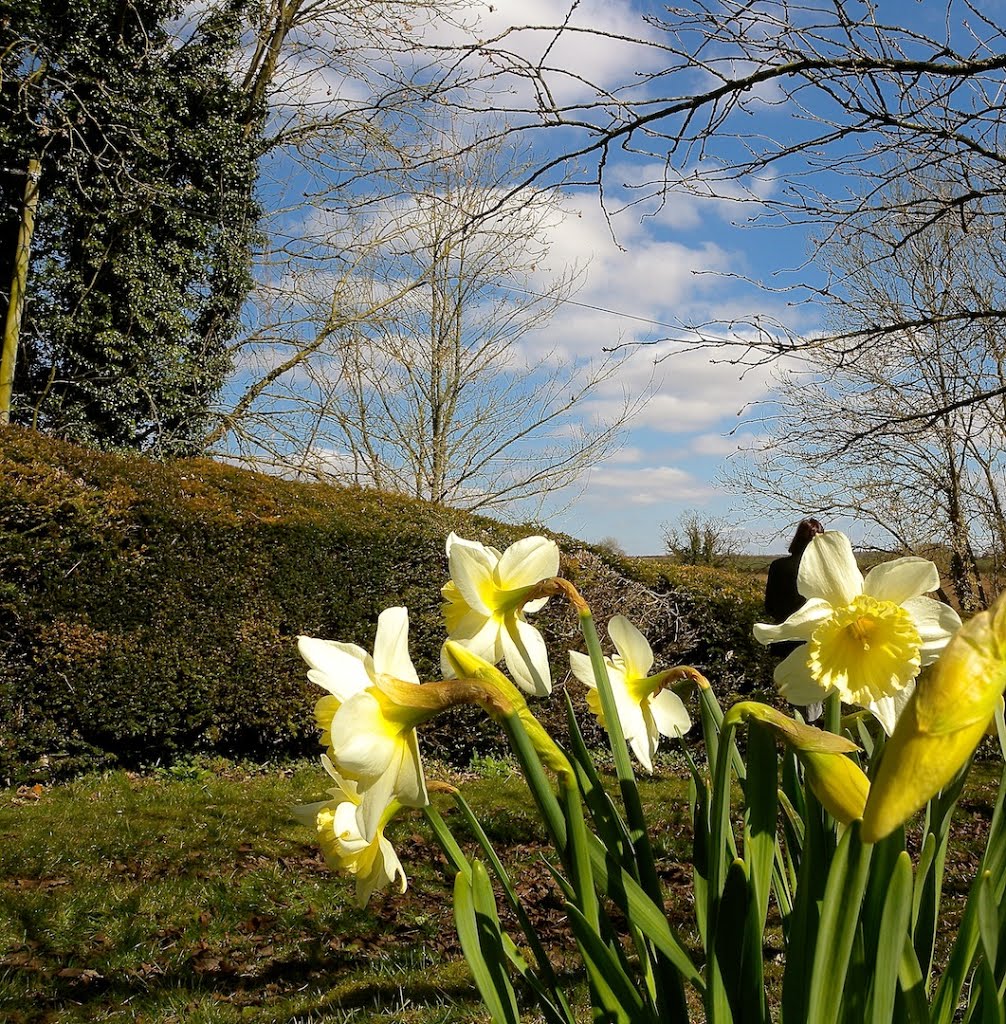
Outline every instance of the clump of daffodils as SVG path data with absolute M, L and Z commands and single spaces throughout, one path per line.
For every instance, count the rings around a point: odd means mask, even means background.
M 780 625 L 755 624 L 755 638 L 764 644 L 798 640 L 802 644 L 777 666 L 774 677 L 781 694 L 792 704 L 809 706 L 837 693 L 843 702 L 869 709 L 890 735 L 922 669 L 935 662 L 961 623 L 954 609 L 925 595 L 939 589 L 939 574 L 933 562 L 917 557 L 900 558 L 877 566 L 862 576 L 846 535 L 829 531 L 814 538 L 803 553 L 798 574 L 798 590 L 807 602 Z
M 478 703 L 495 716 L 519 718 L 548 765 L 569 774 L 568 763 L 531 715 L 520 692 L 492 666 L 503 660 L 524 691 L 548 694 L 552 683 L 543 639 L 523 616 L 541 608 L 549 597 L 534 592 L 558 572 L 559 552 L 555 543 L 538 536 L 519 541 L 503 552 L 451 535 L 446 543 L 452 579 L 442 588 L 449 637 L 441 657 L 446 681 L 421 684 L 408 650 L 408 609 L 388 608 L 379 615 L 373 654 L 354 644 L 305 636 L 298 637 L 298 650 L 308 666 L 308 679 L 327 692 L 316 703 L 315 714 L 326 751 L 322 761 L 335 784 L 327 800 L 298 809 L 298 817 L 315 826 L 328 864 L 357 878 L 357 900 L 364 905 L 376 889 L 396 884 L 404 892 L 405 874 L 383 830 L 402 807 L 424 807 L 430 802 L 415 727 L 458 703 Z

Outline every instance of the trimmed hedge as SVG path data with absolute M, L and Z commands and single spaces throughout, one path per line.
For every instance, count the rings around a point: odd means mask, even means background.
M 262 759 L 316 750 L 312 708 L 317 690 L 306 682 L 293 639 L 300 633 L 351 641 L 370 649 L 379 610 L 396 603 L 410 607 L 412 655 L 422 678 L 436 677 L 442 632 L 438 589 L 446 577 L 444 539 L 451 530 L 502 547 L 536 528 L 512 526 L 378 492 L 285 481 L 202 459 L 162 463 L 81 448 L 7 427 L 0 434 L 0 778 L 17 782 L 59 777 L 103 764 L 149 765 L 197 750 Z M 619 610 L 641 624 L 663 663 L 693 661 L 728 688 L 765 684 L 767 661 L 750 639 L 750 625 L 760 612 L 761 594 L 757 579 L 618 558 L 560 536 L 564 572 L 585 592 L 600 623 Z M 445 716 L 425 738 L 436 753 L 466 762 L 473 753 L 497 750 L 498 735 L 472 712 Z M 554 654 L 578 641 L 575 617 L 555 600 L 537 617 Z M 555 699 L 539 706 L 549 725 L 562 732 L 564 701 Z

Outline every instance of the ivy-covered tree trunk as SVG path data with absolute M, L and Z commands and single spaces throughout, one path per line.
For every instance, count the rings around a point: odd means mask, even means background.
M 117 448 L 135 448 L 161 455 L 187 454 L 200 450 L 208 411 L 231 369 L 227 351 L 250 285 L 250 258 L 259 213 L 254 199 L 259 139 L 247 127 L 263 123 L 228 71 L 239 44 L 244 0 L 230 0 L 181 37 L 167 28 L 183 11 L 175 0 L 24 0 L 0 21 L 0 165 L 21 166 L 29 153 L 42 153 L 44 170 L 12 419 L 69 438 Z M 10 202 L 3 180 L 0 202 Z

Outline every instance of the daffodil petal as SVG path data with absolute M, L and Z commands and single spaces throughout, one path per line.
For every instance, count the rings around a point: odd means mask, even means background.
M 961 626 L 961 619 L 955 610 L 948 605 L 931 598 L 915 597 L 904 602 L 902 606 L 911 616 L 921 639 L 920 654 L 922 667 L 934 663 L 953 635 Z
M 397 750 L 398 736 L 382 714 L 379 703 L 370 693 L 365 692 L 353 696 L 340 707 L 333 717 L 330 727 L 332 758 L 338 771 L 358 780 L 370 780 L 385 773 Z
M 815 537 L 807 547 L 802 556 L 798 573 L 797 585 L 799 593 L 806 598 L 821 598 L 836 608 L 849 604 L 853 598 L 863 592 L 863 578 L 855 559 L 849 539 L 841 532 L 829 531 Z
M 551 692 L 551 680 L 547 650 L 541 634 L 533 627 L 515 615 L 509 615 L 499 635 L 507 667 L 516 683 L 528 693 L 544 696 Z
M 890 695 L 868 703 L 866 707 L 880 723 L 888 737 L 893 733 L 895 726 L 915 687 L 914 681 L 908 683 L 903 689 Z
M 641 632 L 625 616 L 617 615 L 610 620 L 608 626 L 609 635 L 622 660 L 627 678 L 642 679 L 648 675 L 654 659 L 651 647 Z
M 586 655 L 580 652 L 570 651 L 569 653 L 571 670 L 574 676 L 581 682 L 587 686 L 592 688 L 596 688 L 596 681 L 594 675 L 591 659 Z
M 503 650 L 500 638 L 501 631 L 499 622 L 492 618 L 483 618 L 476 632 L 467 635 L 460 633 L 452 633 L 449 638 L 490 664 L 495 664 L 502 660 Z M 473 626 L 475 620 L 471 620 Z
M 635 737 L 628 742 L 641 766 L 649 773 L 653 773 L 652 758 L 656 751 L 659 744 L 659 733 L 652 717 L 645 708 L 642 712 L 644 733 L 642 737 Z
M 401 737 L 402 757 L 395 782 L 394 794 L 399 803 L 408 806 L 419 807 L 426 806 L 429 802 L 423 767 L 418 747 L 418 740 L 415 730 L 410 730 Z
M 354 804 L 359 802 L 357 787 L 357 783 L 342 776 L 337 770 L 328 755 L 324 753 L 320 757 L 321 764 L 327 773 L 335 782 L 344 800 L 351 800 Z
M 302 805 L 296 805 L 291 808 L 294 817 L 301 823 L 313 828 L 316 827 L 318 813 L 323 809 L 329 806 L 332 801 L 326 800 Z
M 365 840 L 371 842 L 378 833 L 385 813 L 395 793 L 395 783 L 400 765 L 397 763 L 392 765 L 366 788 L 361 791 L 361 801 L 356 810 L 356 819 L 359 831 Z
M 901 606 L 908 600 L 936 590 L 940 587 L 939 573 L 934 563 L 923 558 L 908 556 L 877 565 L 867 573 L 864 582 L 864 593 L 879 600 L 888 600 Z
M 782 696 L 791 703 L 797 705 L 807 705 L 822 701 L 829 691 L 817 682 L 811 674 L 808 662 L 808 652 L 806 646 L 802 646 L 789 654 L 775 669 L 774 680 Z
M 442 606 L 448 636 L 460 642 L 466 639 L 474 637 L 489 624 L 496 628 L 495 621 L 480 611 L 470 608 L 464 601 Z
M 382 835 L 375 840 L 377 846 L 372 857 L 367 865 L 365 871 L 359 871 L 356 876 L 356 902 L 361 909 L 367 905 L 374 892 L 389 885 L 396 884 L 398 891 L 404 893 L 407 887 L 407 880 L 399 858 L 386 838 Z
M 449 538 L 448 551 L 450 576 L 462 597 L 471 608 L 487 616 L 492 614 L 493 609 L 486 604 L 483 594 L 494 592 L 496 588 L 494 573 L 496 560 L 483 545 L 464 540 L 452 534 L 453 544 Z
M 501 556 L 495 571 L 496 584 L 503 590 L 514 590 L 531 586 L 541 581 L 557 576 L 559 568 L 559 548 L 555 542 L 539 536 L 532 536 L 518 541 L 508 547 Z
M 547 596 L 536 600 L 525 603 L 523 607 L 524 614 L 532 614 L 540 610 L 547 604 L 549 597 Z
M 375 671 L 408 682 L 419 683 L 419 678 L 410 657 L 408 647 L 408 634 L 409 622 L 407 609 L 403 607 L 387 608 L 379 615 L 374 647 L 373 659 Z
M 672 690 L 664 689 L 652 697 L 649 702 L 649 710 L 660 733 L 671 738 L 684 734 L 691 728 L 691 721 L 687 710 L 681 698 Z
M 298 638 L 298 651 L 309 667 L 308 679 L 331 693 L 342 701 L 372 685 L 373 681 L 370 671 L 373 665 L 370 655 L 359 646 L 303 636 Z
M 370 845 L 359 832 L 356 817 L 357 804 L 350 801 L 344 801 L 339 803 L 335 810 L 332 823 L 332 831 L 341 848 L 341 852 L 347 855 L 355 855 L 361 853 Z
M 624 737 L 640 763 L 649 774 L 653 772 L 648 727 L 641 706 L 625 693 L 624 687 L 612 686 L 620 724 Z
M 832 606 L 826 601 L 820 598 L 813 598 L 808 600 L 782 623 L 778 625 L 763 623 L 756 623 L 753 628 L 755 639 L 762 644 L 767 644 L 785 641 L 808 641 L 817 626 L 831 616 L 833 612 Z

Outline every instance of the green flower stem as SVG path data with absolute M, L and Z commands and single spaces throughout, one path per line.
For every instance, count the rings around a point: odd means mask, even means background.
M 539 965 L 543 978 L 534 974 L 509 935 L 501 933 L 502 949 L 507 958 L 535 993 L 545 1019 L 550 1024 L 575 1024 L 575 1017 L 555 977 L 551 965 L 545 956 L 537 936 L 529 924 L 524 928 L 537 958 L 541 949 Z M 424 810 L 435 836 L 448 860 L 470 889 L 474 881 L 472 865 L 457 842 L 446 822 L 433 805 L 429 803 Z
M 556 994 L 561 991 L 552 966 L 541 944 L 540 939 L 521 902 L 515 894 L 508 874 L 480 823 L 461 792 L 456 790 L 452 796 L 466 822 L 486 856 L 519 923 L 534 957 L 543 980 Z
M 636 856 L 640 882 L 651 898 L 660 903 L 662 897 L 646 821 L 627 746 L 622 730 L 599 639 L 591 613 L 588 609 L 580 611 L 580 624 L 591 661 L 614 761 L 615 769 L 624 806 L 631 839 Z
M 826 731 L 838 734 L 842 734 L 841 713 L 841 697 L 837 692 L 833 692 L 826 697 L 824 702 L 823 723 L 823 727 Z

